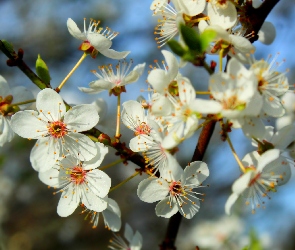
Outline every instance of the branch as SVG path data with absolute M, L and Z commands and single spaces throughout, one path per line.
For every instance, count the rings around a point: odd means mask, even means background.
M 7 61 L 7 65 L 11 67 L 16 66 L 32 81 L 35 85 L 41 89 L 47 88 L 51 88 L 50 84 L 47 84 L 42 81 L 27 65 L 23 60 L 24 51 L 20 48 L 17 54 L 13 49 L 12 45 L 11 45 L 7 42 L 3 40 L 0 40 L 0 50 L 9 58 Z
M 252 43 L 257 40 L 258 40 L 258 33 L 262 26 L 265 20 L 274 7 L 280 0 L 266 0 L 256 9 L 252 7 L 252 1 L 247 2 L 246 7 L 245 15 L 247 18 L 247 22 L 251 24 L 249 28 L 247 29 L 246 34 L 251 34 L 251 32 L 254 32 L 254 36 L 249 39 L 251 43 Z

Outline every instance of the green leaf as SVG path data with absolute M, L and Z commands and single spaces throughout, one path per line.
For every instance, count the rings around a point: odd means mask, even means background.
M 174 40 L 171 40 L 167 42 L 168 45 L 175 54 L 181 57 L 185 54 L 186 50 L 182 47 L 180 43 Z
M 209 45 L 213 40 L 216 36 L 216 32 L 213 30 L 207 30 L 203 32 L 200 36 L 200 42 L 201 48 L 201 52 L 205 52 Z
M 253 228 L 250 232 L 250 242 L 249 246 L 245 246 L 242 250 L 263 250 L 263 247 L 254 229 Z
M 189 49 L 197 52 L 199 53 L 203 52 L 201 51 L 200 36 L 194 29 L 182 24 L 180 24 L 180 29 L 183 39 L 185 43 L 189 48 Z
M 8 50 L 10 54 L 16 53 L 14 51 L 13 45 L 9 42 L 5 40 L 1 40 L 6 49 Z
M 38 56 L 38 57 L 36 61 L 36 70 L 37 74 L 40 78 L 43 81 L 47 84 L 49 84 L 51 79 L 48 68 L 46 64 L 41 57 L 39 53 Z

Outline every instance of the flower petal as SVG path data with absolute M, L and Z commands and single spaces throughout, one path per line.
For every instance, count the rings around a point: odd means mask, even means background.
M 130 52 L 131 51 L 125 51 L 119 52 L 112 49 L 107 49 L 103 50 L 98 51 L 103 55 L 109 58 L 113 59 L 117 59 L 117 60 L 125 58 Z
M 184 173 L 182 177 L 182 181 L 183 185 L 192 184 L 197 186 L 202 184 L 205 179 L 209 176 L 209 171 L 208 167 L 206 163 L 201 161 L 196 161 L 192 162 L 185 168 Z
M 31 151 L 30 156 L 30 161 L 32 165 L 33 168 L 37 171 L 44 172 L 50 169 L 55 165 L 57 160 L 59 156 L 59 143 L 54 141 L 47 138 L 43 139 L 39 139 L 35 144 Z
M 70 34 L 74 37 L 80 40 L 84 41 L 88 40 L 87 39 L 84 33 L 82 33 L 74 21 L 70 18 L 68 18 L 67 22 L 67 26 Z
M 58 121 L 66 112 L 66 108 L 62 99 L 61 96 L 52 89 L 47 88 L 40 91 L 37 96 L 36 103 L 36 107 L 40 114 L 41 113 L 50 121 Z
M 86 104 L 82 105 L 79 105 L 75 106 L 67 112 L 64 116 L 64 121 L 67 125 L 67 129 L 71 130 L 75 132 L 80 132 L 89 130 L 92 128 L 97 124 L 99 120 L 99 116 L 94 106 L 90 104 Z
M 81 200 L 82 202 L 88 209 L 93 210 L 96 212 L 101 212 L 107 208 L 107 197 L 103 198 L 101 198 L 97 196 L 93 193 L 86 190 L 82 190 L 85 192 L 82 192 L 81 197 L 82 195 Z
M 86 170 L 94 169 L 100 166 L 105 156 L 108 152 L 108 146 L 107 148 L 104 144 L 97 142 L 96 141 L 95 145 L 97 149 L 97 153 L 95 157 L 88 161 L 84 161 L 83 166 L 85 170 Z
M 168 195 L 169 189 L 169 185 L 164 179 L 155 177 L 151 177 L 149 178 L 144 180 L 140 182 L 138 186 L 137 193 L 138 197 L 143 201 L 148 203 L 152 203 L 163 199 Z
M 45 121 L 39 120 L 38 117 L 38 113 L 35 111 L 31 110 L 28 110 L 24 111 L 20 111 L 14 114 L 11 119 L 11 126 L 14 132 L 20 136 L 24 138 L 35 139 L 44 138 L 44 137 L 48 132 Z
M 59 216 L 64 217 L 66 217 L 70 215 L 74 212 L 78 205 L 80 201 L 80 192 L 76 192 L 76 190 L 74 190 L 74 188 L 73 184 L 70 184 L 69 188 L 66 191 L 62 192 L 57 208 L 57 212 Z
M 171 206 L 170 208 L 169 197 L 167 197 L 158 203 L 155 209 L 156 211 L 156 215 L 159 216 L 166 218 L 169 218 L 178 212 L 178 207 L 177 207 L 175 199 L 174 198 L 171 202 Z

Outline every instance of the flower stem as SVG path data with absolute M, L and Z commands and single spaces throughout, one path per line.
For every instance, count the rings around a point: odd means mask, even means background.
M 118 160 L 113 162 L 109 164 L 99 168 L 99 170 L 104 170 L 111 167 L 116 165 L 124 161 L 124 159 L 118 159 Z
M 109 192 L 111 192 L 118 188 L 133 178 L 140 173 L 140 171 L 136 171 L 135 173 L 123 181 L 117 185 L 115 187 L 111 188 Z
M 224 50 L 222 48 L 219 53 L 219 72 L 222 72 L 222 64 L 223 54 Z
M 196 94 L 205 95 L 209 95 L 212 93 L 209 91 L 205 92 L 207 91 L 196 91 Z
M 231 141 L 229 135 L 227 135 L 226 139 L 228 143 L 235 158 L 242 172 L 244 173 L 246 172 L 245 168 L 243 164 L 236 153 L 233 146 Z
M 121 97 L 120 99 L 120 94 L 118 95 L 117 104 L 117 119 L 116 132 L 115 137 L 118 141 L 120 137 L 120 101 Z
M 74 72 L 80 65 L 86 57 L 89 54 L 83 53 L 82 57 L 79 60 L 73 68 L 69 73 L 60 84 L 57 89 L 57 92 L 59 92 L 66 82 L 71 76 Z
M 32 103 L 36 101 L 35 99 L 31 99 L 33 100 L 29 100 L 17 103 L 12 103 L 12 105 L 17 105 L 17 106 L 25 104 Z

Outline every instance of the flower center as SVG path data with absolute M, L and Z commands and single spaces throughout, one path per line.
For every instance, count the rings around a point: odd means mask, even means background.
M 150 134 L 151 130 L 151 128 L 144 122 L 143 122 L 135 129 L 135 133 L 134 133 L 136 136 L 142 134 L 148 134 L 146 135 Z
M 173 196 L 174 196 L 184 193 L 184 191 L 181 185 L 181 182 L 177 181 L 172 181 L 174 182 L 171 182 L 169 189 L 170 194 Z
M 86 177 L 87 171 L 83 170 L 84 169 L 80 166 L 75 166 L 71 171 L 70 175 L 71 181 L 77 185 L 83 184 L 86 179 Z
M 244 109 L 246 105 L 240 101 L 238 99 L 237 95 L 234 95 L 228 98 L 229 99 L 225 99 L 222 101 L 222 105 L 224 109 L 241 110 L 243 110 Z
M 67 132 L 67 128 L 66 126 L 63 122 L 59 121 L 54 121 L 56 122 L 50 122 L 49 126 L 48 127 L 48 132 L 52 137 L 56 138 L 60 138 L 67 134 L 68 130 Z

